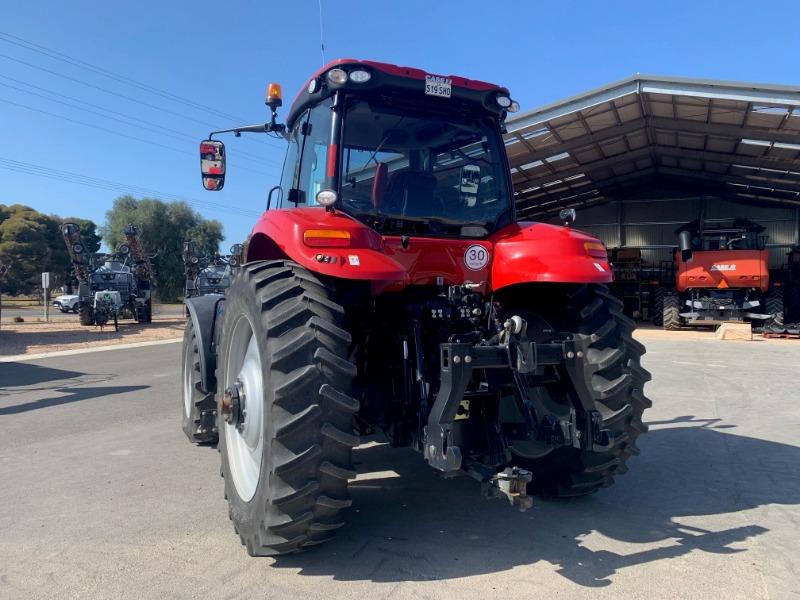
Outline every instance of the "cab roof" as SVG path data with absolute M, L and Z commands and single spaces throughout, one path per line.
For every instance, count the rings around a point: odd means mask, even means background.
M 302 88 L 297 93 L 286 119 L 287 124 L 291 126 L 298 114 L 310 104 L 314 102 L 313 97 L 315 93 L 309 91 L 313 80 L 321 81 L 325 73 L 337 67 L 350 71 L 360 67 L 372 72 L 376 72 L 387 77 L 381 78 L 385 84 L 404 80 L 413 80 L 424 82 L 427 76 L 437 76 L 450 80 L 451 84 L 459 93 L 475 99 L 493 92 L 508 95 L 508 90 L 502 86 L 479 80 L 470 79 L 455 75 L 443 75 L 427 72 L 417 68 L 401 66 L 381 62 L 348 58 L 341 58 L 329 62 L 309 77 Z M 362 89 L 367 90 L 374 86 L 365 85 Z M 332 86 L 330 89 L 339 89 Z

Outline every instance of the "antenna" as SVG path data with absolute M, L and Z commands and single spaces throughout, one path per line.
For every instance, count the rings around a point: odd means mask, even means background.
M 320 38 L 320 42 L 322 62 L 323 66 L 326 64 L 325 57 L 325 52 L 323 30 L 323 21 L 322 4 L 322 0 L 318 0 L 319 12 L 319 20 Z

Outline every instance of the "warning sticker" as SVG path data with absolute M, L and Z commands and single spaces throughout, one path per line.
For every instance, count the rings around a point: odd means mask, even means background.
M 348 259 L 349 265 L 354 266 L 360 266 L 359 256 L 355 255 L 348 255 Z
M 464 256 L 464 262 L 467 268 L 471 270 L 479 270 L 484 268 L 489 262 L 489 253 L 487 249 L 479 245 L 475 244 L 468 247 Z

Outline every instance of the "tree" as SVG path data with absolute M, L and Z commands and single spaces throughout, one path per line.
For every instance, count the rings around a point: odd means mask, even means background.
M 139 230 L 143 247 L 151 255 L 156 277 L 156 293 L 161 301 L 177 301 L 182 294 L 184 287 L 184 269 L 182 261 L 183 241 L 194 239 L 201 254 L 212 254 L 218 251 L 223 235 L 222 224 L 216 220 L 208 220 L 181 201 L 167 203 L 155 198 L 137 199 L 131 196 L 123 196 L 116 199 L 112 208 L 106 214 L 106 222 L 101 229 L 101 233 L 109 248 L 115 248 L 125 240 L 124 229 L 129 224 L 135 224 Z
M 55 215 L 45 215 L 28 206 L 16 204 L 8 206 L 0 204 L 0 261 L 10 267 L 0 283 L 3 292 L 14 295 L 37 293 L 41 285 L 40 272 L 51 271 L 51 284 L 55 289 L 72 279 L 72 270 L 69 258 L 61 233 L 62 219 Z M 86 219 L 73 219 L 80 227 L 90 251 L 97 251 L 100 246 L 100 238 L 97 234 L 95 223 Z

